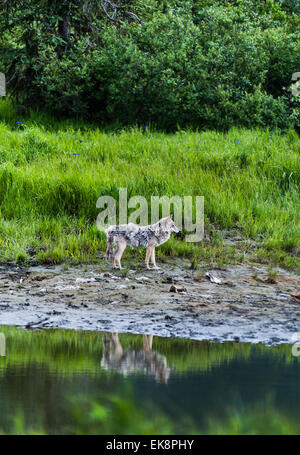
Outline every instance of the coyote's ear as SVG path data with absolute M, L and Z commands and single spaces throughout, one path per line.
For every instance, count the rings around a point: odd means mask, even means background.
M 172 213 L 169 217 L 172 221 L 173 219 L 173 215 Z
M 165 228 L 168 222 L 168 218 L 170 217 L 167 217 L 163 218 L 160 222 L 160 227 L 161 225 L 164 229 Z

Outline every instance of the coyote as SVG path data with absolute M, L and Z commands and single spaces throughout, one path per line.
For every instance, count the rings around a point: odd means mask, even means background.
M 103 356 L 101 361 L 101 365 L 105 370 L 117 371 L 125 375 L 136 373 L 142 373 L 150 376 L 154 376 L 159 383 L 167 384 L 171 371 L 171 370 L 167 365 L 167 361 L 166 357 L 152 350 L 153 335 L 143 335 L 143 350 L 130 347 L 124 350 L 121 344 L 117 333 L 110 333 L 109 337 L 105 333 L 103 336 L 103 343 L 104 347 Z
M 139 226 L 133 223 L 110 226 L 106 231 L 107 241 L 106 260 L 112 259 L 113 267 L 121 269 L 121 258 L 127 244 L 135 248 L 142 246 L 146 248 L 146 257 L 145 261 L 147 269 L 150 269 L 149 264 L 150 255 L 153 266 L 153 268 L 158 269 L 155 260 L 155 247 L 164 243 L 169 239 L 172 232 L 178 233 L 179 231 L 170 215 L 151 225 L 143 226 Z

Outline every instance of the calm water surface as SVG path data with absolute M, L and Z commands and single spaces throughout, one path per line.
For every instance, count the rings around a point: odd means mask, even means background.
M 255 432 L 277 432 L 276 428 L 283 427 L 285 431 L 297 431 L 300 421 L 300 357 L 291 356 L 291 346 L 268 347 L 246 343 L 216 343 L 123 334 L 61 330 L 41 330 L 27 331 L 11 327 L 0 327 L 0 430 L 5 433 L 40 431 L 51 434 L 62 434 L 76 432 L 95 432 L 95 426 L 84 426 L 78 431 L 78 405 L 84 422 L 90 406 L 86 403 L 96 403 L 109 407 L 111 413 L 123 413 L 111 406 L 110 396 L 118 397 L 122 400 L 128 400 L 142 418 L 153 422 L 161 417 L 170 424 L 173 432 L 182 433 L 186 431 L 206 433 L 217 431 L 222 432 L 243 432 L 252 425 L 257 425 Z M 135 427 L 131 426 L 131 432 L 135 432 Z M 118 431 L 114 425 L 111 431 Z

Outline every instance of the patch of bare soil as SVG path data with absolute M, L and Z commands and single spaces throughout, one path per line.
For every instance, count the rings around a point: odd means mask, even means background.
M 150 334 L 169 337 L 182 337 L 201 340 L 206 339 L 218 341 L 228 340 L 258 342 L 269 344 L 288 343 L 294 340 L 295 332 L 300 332 L 300 300 L 294 297 L 299 295 L 299 276 L 278 268 L 276 277 L 268 277 L 266 267 L 259 265 L 245 266 L 247 265 L 228 266 L 222 270 L 210 269 L 204 270 L 200 273 L 189 269 L 189 263 L 181 260 L 174 260 L 162 265 L 162 270 L 129 270 L 127 276 L 101 263 L 104 271 L 99 271 L 100 265 L 78 266 L 71 267 L 67 270 L 59 266 L 21 268 L 15 265 L 0 267 L 0 324 L 15 325 L 30 328 L 62 328 Z

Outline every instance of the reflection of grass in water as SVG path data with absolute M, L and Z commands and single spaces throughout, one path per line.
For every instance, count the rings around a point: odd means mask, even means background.
M 105 404 L 94 401 L 87 402 L 84 398 L 78 398 L 71 400 L 71 413 L 74 423 L 68 428 L 68 433 L 73 434 L 150 434 L 156 435 L 161 434 L 169 434 L 174 432 L 173 427 L 173 423 L 165 416 L 161 413 L 152 414 L 140 409 L 135 403 L 129 389 L 126 397 L 115 395 L 108 397 Z M 85 412 L 81 411 L 85 408 Z
M 217 421 L 212 418 L 209 422 L 208 434 L 229 435 L 244 435 L 248 434 L 267 435 L 285 435 L 300 434 L 300 426 L 299 421 L 293 419 L 277 411 L 273 406 L 271 401 L 265 405 L 257 405 L 247 410 L 238 411 L 233 409 L 229 412 L 226 420 L 221 421 Z
M 247 434 L 268 435 L 300 434 L 300 423 L 277 411 L 274 407 L 270 399 L 266 406 L 257 405 L 249 409 L 239 411 L 235 409 L 230 410 L 226 418 L 222 420 L 214 419 L 209 419 L 207 431 L 199 427 L 195 421 L 185 419 L 175 423 L 163 414 L 153 414 L 139 409 L 129 394 L 126 398 L 115 395 L 109 397 L 106 404 L 95 401 L 88 401 L 83 398 L 74 397 L 70 401 L 70 422 L 67 428 L 63 430 L 63 434 L 90 435 L 94 434 L 115 435 L 124 435 L 128 434 L 145 435 L 200 434 L 235 435 Z M 15 416 L 11 434 L 46 434 L 46 430 L 42 428 L 31 428 L 26 426 L 24 416 L 20 413 Z
M 186 371 L 195 370 L 208 371 L 214 366 L 219 366 L 225 362 L 229 362 L 235 358 L 246 359 L 249 357 L 251 349 L 251 344 L 247 343 L 240 344 L 232 342 L 220 343 L 215 343 L 207 341 L 183 340 L 177 339 L 173 340 L 172 346 L 171 350 L 167 339 L 155 340 L 155 346 L 158 350 L 166 353 L 169 362 L 177 371 Z
M 23 366 L 33 362 L 47 367 L 51 371 L 58 371 L 62 374 L 70 374 L 77 373 L 83 370 L 92 373 L 100 369 L 100 361 L 102 354 L 102 334 L 98 332 L 59 330 L 37 330 L 29 331 L 11 327 L 3 326 L 0 330 L 6 336 L 6 344 L 7 356 L 1 359 L 1 363 L 2 371 L 7 365 Z
M 75 424 L 72 431 L 70 427 L 70 433 L 78 434 L 190 434 L 300 434 L 300 427 L 299 423 L 279 412 L 275 408 L 271 399 L 263 406 L 259 405 L 245 411 L 231 410 L 223 421 L 214 420 L 210 420 L 208 430 L 204 430 L 198 426 L 196 422 L 191 419 L 184 419 L 180 422 L 175 423 L 162 414 L 148 414 L 141 412 L 131 398 L 123 398 L 115 395 L 110 398 L 110 403 L 107 407 L 95 402 L 86 403 L 87 414 L 82 413 L 82 409 L 83 403 L 78 400 L 73 402 L 73 416 Z
M 61 429 L 62 433 L 83 434 L 181 434 L 205 433 L 214 434 L 300 434 L 300 426 L 289 417 L 278 411 L 270 399 L 262 406 L 229 409 L 224 419 L 213 416 L 206 420 L 208 427 L 200 427 L 198 422 L 190 419 L 173 420 L 162 413 L 150 403 L 142 403 L 141 409 L 134 400 L 130 389 L 125 388 L 122 394 L 105 396 L 100 400 L 87 401 L 87 399 L 75 397 L 67 404 L 64 411 L 68 417 L 68 426 Z M 98 374 L 103 351 L 102 334 L 98 332 L 87 332 L 64 330 L 48 330 L 26 331 L 11 327 L 0 327 L 0 332 L 5 333 L 7 344 L 7 357 L 0 359 L 0 374 L 4 376 L 7 369 L 13 367 L 20 368 L 29 367 L 36 362 L 44 369 L 59 375 L 69 377 L 74 374 Z M 236 359 L 242 359 L 246 362 L 252 351 L 273 356 L 275 361 L 297 362 L 300 360 L 291 356 L 291 348 L 287 344 L 271 348 L 260 345 L 254 346 L 248 343 L 226 343 L 218 344 L 181 339 L 170 339 L 154 337 L 153 349 L 166 356 L 168 365 L 176 371 L 186 372 L 199 370 L 205 371 Z M 28 434 L 47 433 L 48 427 L 43 427 L 42 412 L 33 424 L 31 419 L 27 420 L 21 412 L 14 416 L 13 423 L 9 430 L 13 434 Z M 131 347 L 142 350 L 142 335 L 120 334 L 120 340 L 124 349 Z M 114 372 L 105 372 L 105 375 L 114 375 Z
M 1 370 L 0 374 L 4 374 L 8 361 L 10 366 L 24 365 L 33 362 L 46 366 L 51 371 L 58 371 L 62 375 L 69 375 L 83 371 L 95 374 L 100 371 L 100 363 L 103 353 L 102 333 L 98 332 L 63 330 L 59 329 L 26 331 L 12 327 L 3 326 L 0 330 L 6 336 L 7 357 L 1 358 Z M 248 359 L 252 349 L 272 354 L 278 359 L 285 359 L 286 363 L 299 361 L 300 357 L 296 358 L 291 356 L 291 348 L 288 344 L 274 347 L 268 347 L 261 345 L 254 346 L 249 343 L 240 343 L 228 342 L 222 343 L 202 342 L 185 339 L 173 339 L 154 337 L 153 344 L 153 349 L 166 357 L 168 365 L 176 371 L 182 372 L 187 371 L 208 371 L 213 367 L 220 366 L 225 362 L 229 362 L 235 359 Z M 143 344 L 141 335 L 120 334 L 119 338 L 124 350 L 129 348 L 142 349 Z
M 79 435 L 90 434 L 111 434 L 115 435 L 126 434 L 137 434 L 141 435 L 146 434 L 156 435 L 165 434 L 174 434 L 174 425 L 167 417 L 162 414 L 153 414 L 140 410 L 133 399 L 129 389 L 125 396 L 112 395 L 105 399 L 105 403 L 76 396 L 69 399 L 69 404 L 68 413 L 69 417 L 67 426 L 61 430 L 61 434 L 74 434 Z M 21 411 L 14 416 L 10 434 L 47 434 L 47 430 L 41 424 L 38 428 L 26 425 L 26 420 Z

